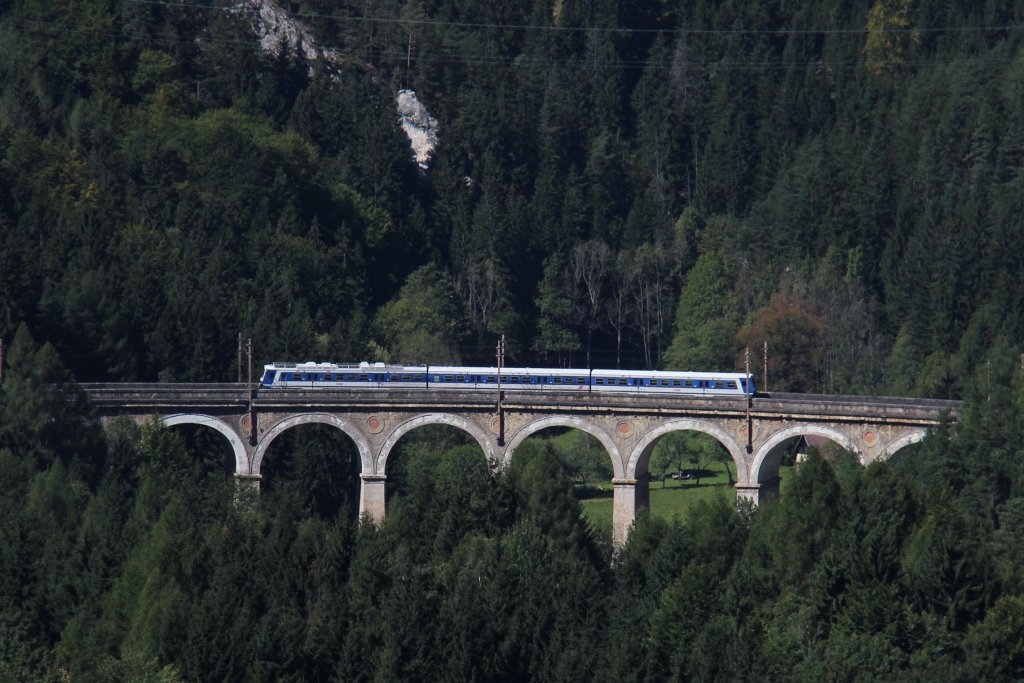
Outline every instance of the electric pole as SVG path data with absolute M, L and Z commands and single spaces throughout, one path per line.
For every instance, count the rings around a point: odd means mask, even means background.
M 254 403 L 255 397 L 255 390 L 252 383 L 253 353 L 253 346 L 251 337 L 247 339 L 246 347 L 246 351 L 248 359 L 248 377 L 247 388 L 249 408 L 250 429 L 249 440 L 250 445 L 255 446 L 257 442 L 257 427 L 255 407 Z
M 768 343 L 765 339 L 764 344 L 763 371 L 763 383 L 764 387 L 763 389 L 766 393 L 768 390 L 767 378 L 768 376 Z
M 242 381 L 242 358 L 243 354 L 242 333 L 240 332 L 238 333 L 237 364 L 237 381 L 240 385 Z
M 2 338 L 0 338 L 0 385 L 3 381 L 4 367 L 4 343 Z
M 498 415 L 498 437 L 497 441 L 499 446 L 504 446 L 504 420 L 502 404 L 501 375 L 504 360 L 505 348 L 505 335 L 502 334 L 497 345 L 497 402 L 496 406 Z
M 748 393 L 746 404 L 746 420 L 747 442 L 746 447 L 747 453 L 752 453 L 752 422 L 751 415 L 752 393 Z M 752 376 L 750 372 L 751 363 L 750 349 L 748 345 L 745 350 L 745 361 L 746 379 L 748 390 L 752 383 Z

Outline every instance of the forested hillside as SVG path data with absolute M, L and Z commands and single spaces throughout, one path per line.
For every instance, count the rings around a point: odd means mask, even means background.
M 0 681 L 262 681 L 1021 680 L 1024 676 L 1024 119 L 1024 4 L 899 0 L 845 2 L 348 0 L 278 3 L 322 50 L 264 50 L 249 6 L 199 0 L 0 0 L 0 335 L 6 350 L 0 394 Z M 849 457 L 812 457 L 793 472 L 780 499 L 750 510 L 719 497 L 674 522 L 642 516 L 618 555 L 583 519 L 567 475 L 543 439 L 524 441 L 509 471 L 496 473 L 452 432 L 417 430 L 398 445 L 384 524 L 359 524 L 356 456 L 338 433 L 303 425 L 274 443 L 258 497 L 235 488 L 217 434 L 120 423 L 102 429 L 75 380 L 234 381 L 239 333 L 254 340 L 257 359 L 492 363 L 496 337 L 507 335 L 509 363 L 712 370 L 742 368 L 747 347 L 759 382 L 768 343 L 768 389 L 964 398 L 964 412 L 901 460 L 862 468 Z M 413 90 L 438 124 L 433 158 L 417 162 L 396 110 L 399 90 Z
M 510 362 L 699 369 L 740 368 L 748 345 L 757 371 L 769 343 L 770 388 L 954 396 L 1000 336 L 1015 343 L 1024 332 L 1021 243 L 1024 88 L 1019 7 L 994 3 L 972 9 L 941 2 L 782 3 L 448 2 L 290 2 L 281 5 L 332 57 L 308 60 L 299 49 L 262 50 L 250 14 L 215 2 L 6 0 L 0 7 L 0 335 L 9 342 L 19 322 L 53 344 L 78 379 L 224 380 L 234 376 L 237 333 L 254 338 L 259 360 L 298 359 L 491 362 L 496 335 L 508 335 Z M 402 88 L 413 89 L 438 121 L 439 143 L 427 170 L 420 170 L 399 125 L 394 98 Z

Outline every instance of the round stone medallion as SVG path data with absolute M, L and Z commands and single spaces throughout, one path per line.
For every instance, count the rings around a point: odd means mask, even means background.
M 868 446 L 872 446 L 876 444 L 878 440 L 878 436 L 876 432 L 872 430 L 866 430 L 862 436 L 863 440 Z
M 616 427 L 616 432 L 620 438 L 625 438 L 630 436 L 633 434 L 634 428 L 632 423 L 627 421 L 620 421 Z
M 381 432 L 384 427 L 384 420 L 376 415 L 369 416 L 366 421 L 367 426 L 370 432 L 376 434 Z
M 758 431 L 757 427 L 748 428 L 745 424 L 741 429 L 741 436 L 744 442 L 752 442 L 757 439 L 758 435 Z

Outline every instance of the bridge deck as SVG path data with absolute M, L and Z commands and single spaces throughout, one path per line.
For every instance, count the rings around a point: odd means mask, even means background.
M 433 389 L 403 390 L 261 389 L 253 389 L 253 407 L 259 411 L 277 411 L 318 409 L 330 412 L 387 410 L 392 411 L 454 410 L 487 412 L 495 410 L 496 392 Z M 750 417 L 761 419 L 829 420 L 847 422 L 881 418 L 907 424 L 935 424 L 946 413 L 955 413 L 962 402 L 932 399 L 775 393 L 755 397 L 750 403 Z M 682 395 L 649 395 L 618 393 L 504 391 L 502 405 L 506 412 L 559 412 L 613 414 L 745 417 L 748 409 L 745 399 L 701 397 Z M 246 384 L 175 384 L 140 383 L 136 384 L 82 384 L 100 412 L 127 410 L 158 413 L 211 410 L 219 412 L 244 410 L 249 407 L 250 391 Z

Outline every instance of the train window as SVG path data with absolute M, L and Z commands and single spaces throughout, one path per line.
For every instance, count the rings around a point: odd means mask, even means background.
M 580 385 L 585 385 L 586 383 L 586 378 L 582 377 L 577 377 L 577 384 Z
M 359 377 L 359 381 L 368 381 L 368 379 L 369 379 L 367 374 L 360 374 Z
M 424 375 L 422 374 L 415 374 L 414 377 L 414 381 L 424 381 Z
M 661 381 L 660 379 L 660 386 L 669 386 L 670 384 L 669 380 L 662 379 Z
M 456 377 L 456 381 L 459 382 L 465 382 L 466 380 L 464 375 L 457 375 Z
M 453 380 L 453 376 L 451 375 L 445 375 L 444 377 L 444 381 L 447 382 L 452 382 Z
M 486 376 L 486 381 L 489 383 L 494 383 L 498 380 L 496 380 L 496 376 L 490 375 Z
M 509 383 L 510 379 L 508 375 L 503 375 L 499 377 L 501 383 Z
M 604 384 L 604 378 L 595 378 L 595 384 L 602 385 Z
M 679 380 L 673 380 L 672 382 L 672 386 L 675 387 L 681 387 L 681 381 Z

